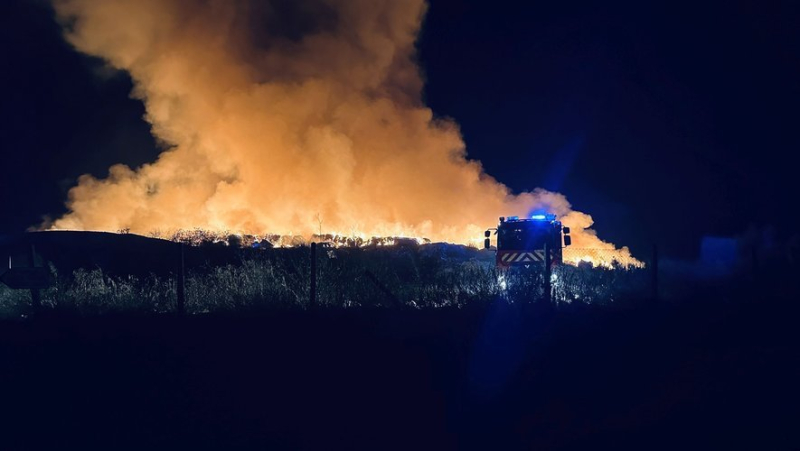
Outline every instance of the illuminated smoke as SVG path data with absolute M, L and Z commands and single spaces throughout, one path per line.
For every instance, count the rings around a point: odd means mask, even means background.
M 79 51 L 105 59 L 109 65 L 128 72 L 136 84 L 133 95 L 144 102 L 153 135 L 167 147 L 155 162 L 135 169 L 114 165 L 105 180 L 83 175 L 68 197 L 69 213 L 54 222 L 53 229 L 128 230 L 139 233 L 196 228 L 236 232 L 305 235 L 320 232 L 346 235 L 427 237 L 437 242 L 480 243 L 484 229 L 495 225 L 500 215 L 523 215 L 541 207 L 558 215 L 572 230 L 574 248 L 615 248 L 599 240 L 590 229 L 592 217 L 572 210 L 564 195 L 540 190 L 515 195 L 483 171 L 479 162 L 466 159 L 464 143 L 455 122 L 438 118 L 421 102 L 422 81 L 416 61 L 415 44 L 426 7 L 422 0 L 229 1 L 225 0 L 55 0 L 54 5 L 68 41 Z

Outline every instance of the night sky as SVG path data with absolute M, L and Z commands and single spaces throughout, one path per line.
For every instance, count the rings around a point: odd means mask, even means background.
M 569 2 L 485 2 L 458 0 L 432 0 L 419 43 L 420 60 L 427 82 L 425 101 L 439 115 L 454 118 L 461 126 L 470 158 L 481 160 L 487 172 L 517 192 L 542 187 L 564 193 L 576 209 L 592 214 L 600 237 L 641 253 L 649 251 L 650 243 L 660 243 L 663 255 L 694 258 L 703 236 L 737 236 L 749 231 L 774 229 L 778 239 L 799 231 L 795 155 L 800 148 L 797 126 L 800 122 L 800 16 L 789 4 L 754 2 L 592 4 Z M 155 159 L 159 152 L 142 117 L 145 108 L 129 96 L 132 85 L 127 75 L 107 70 L 100 61 L 76 53 L 64 41 L 45 1 L 4 0 L 0 8 L 0 84 L 4 89 L 0 109 L 0 188 L 2 192 L 0 232 L 17 232 L 63 213 L 67 192 L 81 173 L 105 176 L 110 165 L 120 163 L 136 166 Z

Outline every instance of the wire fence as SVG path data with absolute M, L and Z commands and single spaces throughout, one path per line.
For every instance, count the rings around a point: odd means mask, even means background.
M 693 262 L 660 259 L 655 245 L 650 254 L 633 257 L 624 249 L 564 249 L 562 259 L 549 268 L 540 260 L 509 267 L 498 263 L 495 251 L 439 243 L 423 244 L 411 241 L 365 246 L 300 245 L 292 247 L 247 246 L 219 243 L 192 245 L 125 235 L 87 235 L 73 236 L 55 233 L 30 238 L 15 250 L 0 241 L 0 256 L 6 255 L 13 271 L 34 267 L 48 271 L 51 284 L 40 289 L 12 289 L 0 282 L 0 318 L 19 318 L 34 315 L 39 309 L 72 312 L 89 315 L 120 312 L 199 314 L 215 312 L 281 309 L 348 308 L 389 308 L 418 309 L 467 306 L 496 301 L 549 304 L 557 308 L 584 305 L 611 305 L 622 306 L 697 297 L 701 293 L 720 298 L 748 295 L 793 298 L 800 297 L 800 259 L 796 247 L 745 247 L 735 252 L 711 254 Z M 0 269 L 0 279 L 7 283 L 9 270 Z M 128 239 L 128 246 L 113 247 Z
M 201 247 L 181 246 L 180 254 L 172 250 L 162 260 L 173 262 L 171 271 L 165 274 L 118 274 L 97 267 L 66 272 L 50 264 L 54 285 L 41 291 L 41 308 L 70 310 L 85 314 L 130 311 L 197 314 L 226 311 L 299 308 L 418 308 L 461 307 L 498 300 L 524 303 L 547 302 L 555 306 L 573 304 L 606 304 L 635 299 L 649 299 L 656 291 L 657 280 L 644 262 L 633 258 L 625 251 L 609 249 L 565 249 L 563 257 L 564 264 L 556 264 L 549 271 L 543 263 L 506 268 L 496 265 L 494 252 L 456 245 L 407 243 L 400 245 L 363 248 L 314 245 L 289 248 L 225 250 L 236 253 L 234 260 L 222 264 L 183 258 L 184 249 L 190 257 L 207 251 Z M 12 290 L 0 284 L 0 315 L 10 317 L 30 315 L 36 307 L 31 290 Z

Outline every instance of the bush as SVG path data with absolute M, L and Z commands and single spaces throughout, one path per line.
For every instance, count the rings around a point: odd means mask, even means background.
M 544 273 L 542 267 L 500 269 L 495 266 L 493 253 L 460 246 L 441 244 L 420 245 L 411 242 L 390 246 L 372 246 L 361 248 L 317 246 L 317 304 L 329 308 L 367 308 L 397 306 L 416 308 L 459 307 L 501 299 L 510 303 L 535 302 L 544 298 Z M 310 301 L 310 253 L 308 247 L 244 250 L 229 263 L 214 265 L 209 263 L 190 269 L 186 276 L 186 309 L 189 314 L 230 311 L 307 308 Z M 80 269 L 71 274 L 59 276 L 56 286 L 43 292 L 43 305 L 90 315 L 117 312 L 142 312 L 157 313 L 174 311 L 178 285 L 175 275 L 157 276 L 110 275 L 97 268 L 92 270 Z M 638 269 L 559 266 L 552 271 L 553 300 L 560 304 L 609 304 L 649 294 L 649 276 L 646 270 Z M 3 288 L 0 292 L 0 309 L 5 317 L 20 317 L 30 313 L 30 297 L 27 290 L 16 291 Z

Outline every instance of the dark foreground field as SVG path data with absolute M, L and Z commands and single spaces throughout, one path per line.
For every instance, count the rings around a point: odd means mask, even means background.
M 67 318 L 48 317 L 0 324 L 1 449 L 623 449 L 799 449 L 798 342 L 797 305 L 757 300 L 722 305 L 706 300 L 677 306 L 621 311 L 595 309 L 560 314 L 501 302 L 473 309 L 289 311 L 246 317 L 209 315 L 185 318 L 166 316 Z

